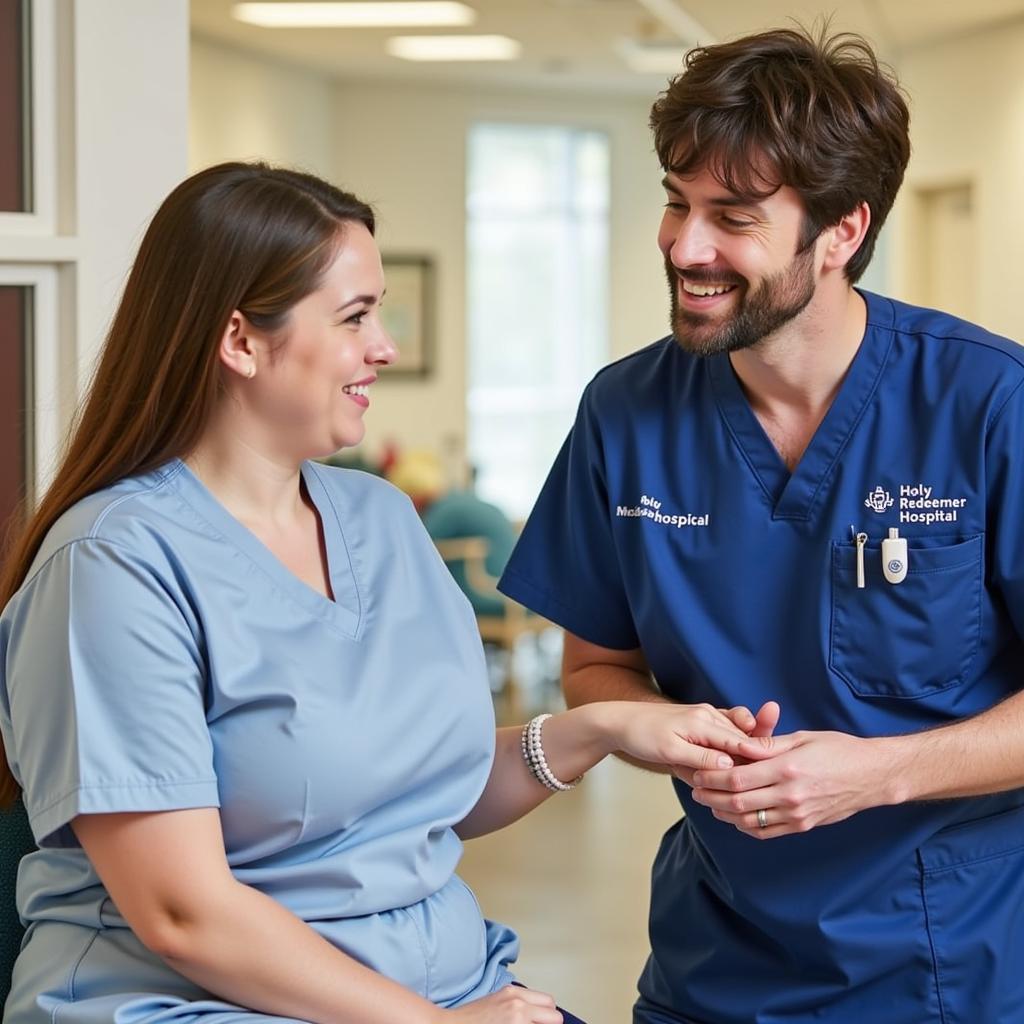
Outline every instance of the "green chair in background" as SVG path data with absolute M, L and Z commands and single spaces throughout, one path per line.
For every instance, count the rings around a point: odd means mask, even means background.
M 14 962 L 19 952 L 24 931 L 17 912 L 15 896 L 18 867 L 23 856 L 36 849 L 24 806 L 20 797 L 11 807 L 0 812 L 0 1008 L 6 1000 L 10 989 Z
M 481 499 L 471 490 L 455 490 L 439 498 L 428 507 L 423 516 L 424 525 L 455 580 L 472 604 L 482 639 L 504 651 L 506 667 L 504 689 L 510 715 L 515 717 L 521 710 L 521 683 L 516 677 L 514 653 L 520 637 L 552 628 L 550 622 L 530 612 L 498 591 L 496 584 L 515 545 L 517 534 L 516 528 L 500 508 Z
M 503 617 L 510 602 L 496 590 L 497 579 L 502 573 L 515 545 L 517 535 L 514 526 L 501 509 L 481 499 L 471 490 L 453 490 L 431 503 L 423 514 L 424 525 L 441 552 L 459 586 L 469 599 L 478 617 Z M 472 542 L 467 545 L 456 543 L 468 540 Z

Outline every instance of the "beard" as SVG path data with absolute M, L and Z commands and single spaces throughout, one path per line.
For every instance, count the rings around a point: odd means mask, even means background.
M 679 275 L 668 256 L 665 261 L 670 293 L 672 331 L 679 345 L 686 351 L 699 356 L 705 356 L 738 351 L 751 347 L 795 318 L 807 307 L 813 297 L 816 286 L 813 267 L 814 249 L 810 247 L 796 254 L 788 266 L 777 273 L 764 278 L 754 292 L 744 278 L 706 272 L 698 268 L 687 271 L 686 276 L 689 281 L 722 284 L 733 284 L 744 289 L 736 311 L 718 323 L 712 316 L 680 308 L 677 290 L 680 284 Z

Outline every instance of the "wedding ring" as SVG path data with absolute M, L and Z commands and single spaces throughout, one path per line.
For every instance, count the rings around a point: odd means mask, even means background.
M 764 808 L 757 811 L 757 821 L 759 828 L 765 829 L 768 825 L 767 816 L 767 812 Z

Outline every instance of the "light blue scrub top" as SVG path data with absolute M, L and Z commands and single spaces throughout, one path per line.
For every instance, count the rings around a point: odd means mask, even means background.
M 486 784 L 494 753 L 494 718 L 476 621 L 403 494 L 368 474 L 305 464 L 301 474 L 323 525 L 334 602 L 308 588 L 220 505 L 182 462 L 176 460 L 152 472 L 123 481 L 78 503 L 51 529 L 25 583 L 0 617 L 0 729 L 41 850 L 23 861 L 18 884 L 19 909 L 29 928 L 4 1020 L 10 1024 L 88 1024 L 254 1020 L 192 985 L 142 946 L 118 912 L 68 827 L 77 814 L 219 807 L 228 861 L 236 879 L 278 900 L 341 950 L 439 1004 L 453 1007 L 507 985 L 518 942 L 512 931 L 484 920 L 473 894 L 454 873 L 462 846 L 452 827 L 471 810 Z
M 500 584 L 501 590 L 596 645 L 643 650 L 662 691 L 680 701 L 755 708 L 770 698 L 782 702 L 781 731 L 834 729 L 864 737 L 916 732 L 974 715 L 1021 690 L 1024 673 L 1024 349 L 953 317 L 868 294 L 864 339 L 822 424 L 791 474 L 760 426 L 726 355 L 698 359 L 667 338 L 604 369 L 587 388 L 572 432 L 559 456 Z M 675 783 L 686 817 L 666 833 L 654 866 L 650 922 L 652 953 L 641 982 L 636 1024 L 955 1024 L 1024 1023 L 1024 792 L 872 809 L 805 834 L 758 842 L 717 819 Z M 893 528 L 909 541 L 909 572 L 901 584 L 883 577 L 881 542 Z M 852 528 L 867 534 L 864 588 L 858 588 Z

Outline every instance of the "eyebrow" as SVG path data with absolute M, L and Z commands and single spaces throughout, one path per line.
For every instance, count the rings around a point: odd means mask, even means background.
M 334 312 L 339 313 L 351 306 L 362 303 L 362 304 L 373 305 L 378 301 L 378 297 L 371 294 L 362 294 L 354 297 L 338 306 Z M 381 293 L 379 298 L 382 300 L 387 291 L 386 287 Z
M 731 208 L 742 207 L 756 213 L 763 215 L 765 211 L 763 204 L 754 198 L 732 194 L 710 198 L 709 202 L 712 206 Z M 666 191 L 682 197 L 683 195 L 666 176 L 662 181 L 662 186 Z

